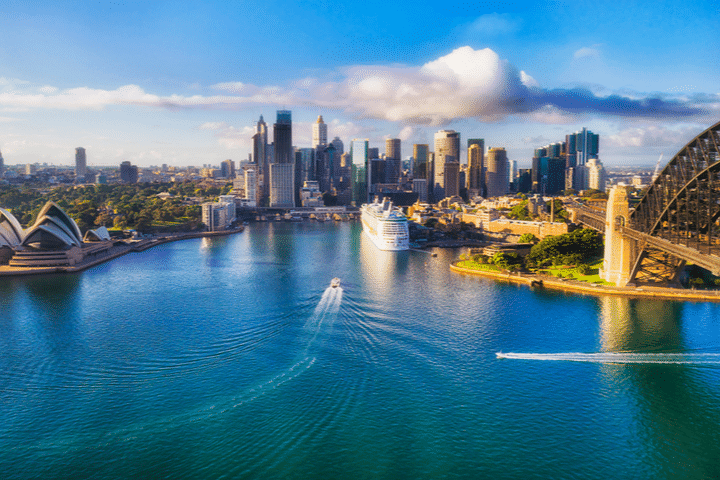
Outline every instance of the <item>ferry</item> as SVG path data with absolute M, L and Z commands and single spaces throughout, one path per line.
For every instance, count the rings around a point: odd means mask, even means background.
M 407 218 L 398 207 L 393 207 L 392 202 L 386 198 L 381 202 L 376 198 L 374 203 L 367 204 L 363 204 L 361 210 L 361 218 L 364 231 L 373 242 L 380 250 L 394 251 L 409 250 L 409 237 L 408 222 Z

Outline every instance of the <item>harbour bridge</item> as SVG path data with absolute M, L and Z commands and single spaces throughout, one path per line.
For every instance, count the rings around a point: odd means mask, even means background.
M 604 278 L 619 285 L 634 284 L 674 284 L 687 261 L 720 276 L 720 122 L 696 136 L 675 155 L 647 188 L 640 201 L 633 209 L 629 208 L 626 188 L 616 186 L 611 190 L 605 213 L 581 205 L 569 206 L 578 222 L 605 233 L 606 241 L 603 271 Z

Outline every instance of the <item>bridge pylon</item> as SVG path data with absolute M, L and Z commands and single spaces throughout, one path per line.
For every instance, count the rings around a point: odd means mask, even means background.
M 628 192 L 625 186 L 615 186 L 610 191 L 606 209 L 605 231 L 605 247 L 603 265 L 600 275 L 605 281 L 612 282 L 619 286 L 625 286 L 631 279 L 635 262 L 635 241 L 623 234 L 623 229 L 627 224 L 630 214 Z

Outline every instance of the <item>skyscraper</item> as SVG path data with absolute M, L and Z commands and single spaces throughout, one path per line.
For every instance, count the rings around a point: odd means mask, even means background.
M 339 137 L 335 137 L 331 143 L 334 145 L 336 154 L 341 157 L 345 152 L 344 151 L 344 145 L 342 141 Z
M 386 164 L 385 169 L 386 167 L 385 183 L 398 183 L 401 175 L 402 166 L 401 147 L 401 140 L 396 138 L 388 138 L 386 141 L 386 151 L 385 155 Z
M 413 174 L 415 179 L 427 179 L 428 167 L 428 156 L 429 148 L 428 144 L 413 144 L 414 169 Z
M 313 141 L 312 147 L 316 149 L 320 146 L 324 146 L 327 145 L 327 124 L 324 123 L 322 115 L 320 115 L 317 120 L 315 124 L 313 124 Z
M 453 130 L 441 130 L 436 133 L 434 137 L 435 156 L 434 159 L 434 181 L 435 199 L 445 197 L 445 181 L 444 177 L 445 171 L 445 163 L 449 161 L 455 162 L 459 162 L 460 146 L 460 134 Z
M 369 139 L 355 139 L 351 141 L 350 154 L 352 159 L 351 172 L 351 200 L 357 207 L 368 201 L 369 170 L 368 165 Z
M 0 177 L 2 177 L 4 172 L 4 160 L 2 156 L 2 154 L 0 151 Z
M 87 171 L 86 164 L 86 150 L 82 147 L 76 148 L 75 167 L 75 174 L 76 182 L 84 182 Z
M 261 114 L 260 118 L 256 125 L 256 132 L 253 136 L 253 157 L 254 161 L 257 165 L 257 181 L 259 187 L 257 197 L 258 201 L 258 205 L 267 206 L 269 197 L 269 169 L 268 138 L 267 125 Z
M 270 166 L 270 207 L 276 207 L 291 208 L 295 207 L 295 156 L 292 144 L 292 125 L 291 112 L 287 110 L 278 110 L 273 132 L 274 143 L 274 161 Z
M 490 148 L 487 154 L 485 184 L 486 182 L 487 197 L 489 198 L 501 196 L 507 194 L 508 188 L 508 160 L 505 148 Z
M 294 163 L 294 151 L 292 143 L 292 124 L 291 111 L 285 110 L 277 110 L 277 120 L 274 126 L 273 134 L 274 144 L 274 163 L 286 164 L 290 163 Z
M 481 143 L 469 143 L 468 152 L 468 174 L 467 179 L 468 197 L 481 196 L 485 193 L 484 176 L 484 141 Z

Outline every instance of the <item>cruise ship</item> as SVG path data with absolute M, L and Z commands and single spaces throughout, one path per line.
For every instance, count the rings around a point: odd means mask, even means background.
M 397 251 L 409 249 L 409 235 L 407 218 L 398 207 L 392 207 L 392 202 L 386 198 L 380 203 L 376 197 L 375 203 L 363 204 L 361 210 L 361 218 L 364 232 L 368 235 L 375 245 L 381 250 Z

